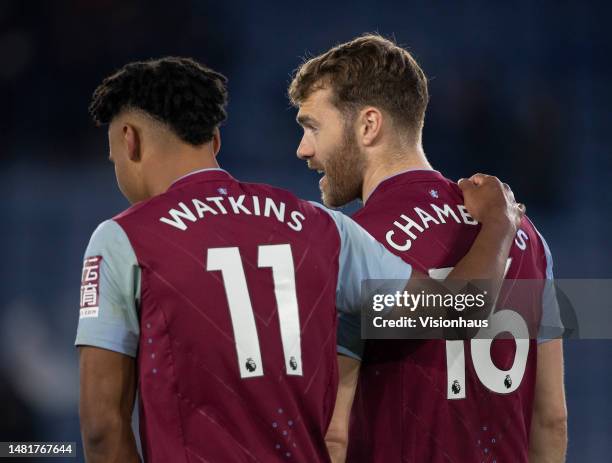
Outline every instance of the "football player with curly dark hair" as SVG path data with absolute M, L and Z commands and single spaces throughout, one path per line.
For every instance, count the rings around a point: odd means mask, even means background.
M 164 177 L 169 171 L 174 172 L 190 171 L 190 166 L 200 163 L 203 158 L 217 153 L 220 145 L 219 127 L 226 119 L 227 92 L 225 76 L 189 58 L 167 57 L 162 59 L 129 63 L 103 81 L 94 92 L 89 109 L 90 114 L 97 125 L 109 125 L 109 138 L 112 153 L 114 144 L 124 142 L 134 149 L 129 150 L 141 163 L 127 163 L 120 157 L 110 159 L 115 163 L 120 189 L 132 203 L 150 196 L 152 185 L 157 185 L 157 176 L 147 182 L 141 172 L 152 164 L 152 172 L 158 171 Z M 166 141 L 156 146 L 161 149 L 150 157 L 141 157 L 143 149 L 154 148 L 153 144 L 146 146 L 139 145 L 150 135 L 157 142 Z M 178 141 L 185 148 L 170 156 L 166 156 L 166 148 Z M 219 167 L 214 163 L 210 167 Z

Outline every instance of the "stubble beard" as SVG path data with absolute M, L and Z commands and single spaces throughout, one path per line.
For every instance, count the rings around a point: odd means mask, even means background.
M 365 156 L 360 150 L 356 142 L 353 134 L 349 127 L 346 126 L 342 144 L 337 150 L 335 154 L 330 156 L 328 161 L 325 166 L 325 184 L 321 185 L 322 199 L 323 203 L 328 207 L 341 207 L 360 197 L 362 192 L 363 179 L 363 175 L 365 164 Z

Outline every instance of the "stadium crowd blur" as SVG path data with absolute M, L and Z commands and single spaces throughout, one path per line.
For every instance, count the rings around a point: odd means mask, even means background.
M 611 278 L 612 230 L 612 131 L 606 124 L 611 121 L 612 39 L 604 18 L 612 13 L 612 7 L 588 2 L 519 2 L 503 5 L 481 0 L 432 5 L 428 2 L 284 2 L 270 3 L 248 2 L 75 0 L 39 3 L 0 1 L 0 123 L 2 251 L 0 282 L 0 441 L 78 441 L 78 370 L 74 343 L 82 253 L 95 226 L 128 206 L 115 185 L 113 166 L 108 163 L 106 130 L 93 127 L 86 110 L 92 90 L 105 75 L 129 61 L 172 54 L 193 56 L 229 77 L 229 118 L 223 129 L 220 163 L 241 180 L 262 181 L 285 187 L 308 199 L 318 199 L 317 176 L 294 156 L 300 132 L 285 94 L 291 71 L 307 52 L 315 53 L 365 32 L 379 31 L 411 49 L 429 77 L 431 100 L 426 119 L 424 149 L 434 166 L 452 179 L 480 171 L 495 174 L 509 183 L 552 248 L 557 277 Z M 569 461 L 605 461 L 612 452 L 612 401 L 608 400 L 612 376 L 612 341 L 566 341 L 566 378 L 570 425 Z

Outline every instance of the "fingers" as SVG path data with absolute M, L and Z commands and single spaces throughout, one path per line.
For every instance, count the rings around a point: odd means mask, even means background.
M 463 192 L 465 192 L 484 185 L 497 186 L 501 186 L 506 196 L 513 204 L 515 202 L 524 215 L 526 209 L 525 205 L 521 203 L 517 203 L 514 194 L 510 186 L 506 183 L 500 181 L 497 177 L 480 173 L 472 175 L 469 179 L 462 178 L 458 180 L 458 185 Z
M 512 203 L 516 203 L 516 200 L 513 192 L 509 185 L 505 183 L 502 183 L 503 188 L 506 196 Z
M 514 205 L 515 215 L 515 222 L 517 227 L 520 227 L 520 225 L 522 221 L 526 215 L 526 208 L 525 204 L 521 203 L 518 203 Z
M 479 173 L 472 175 L 468 180 L 474 184 L 475 185 L 479 186 L 488 183 L 501 183 L 499 179 L 497 177 L 490 175 Z M 464 180 L 466 179 L 460 179 L 460 181 Z
M 516 201 L 514 194 L 510 186 L 506 183 L 501 182 L 497 177 L 480 173 L 478 173 L 467 179 L 460 179 L 457 184 L 462 191 L 464 198 L 465 205 L 468 209 L 469 213 L 478 221 L 482 223 L 499 220 L 500 217 L 508 218 L 515 227 L 519 227 L 522 220 L 526 213 L 526 209 L 525 205 Z
M 479 173 L 472 175 L 469 180 L 476 185 L 481 185 L 487 181 L 490 181 L 490 179 L 496 178 L 489 175 L 484 174 L 480 173 Z
M 464 194 L 468 191 L 470 191 L 476 188 L 476 184 L 471 181 L 471 179 L 468 179 L 462 178 L 458 180 L 458 185 Z
M 493 184 L 502 185 L 503 189 L 508 193 L 512 194 L 512 191 L 510 187 L 507 183 L 502 183 L 497 177 L 490 175 L 479 173 L 473 175 L 467 180 L 462 178 L 458 182 L 459 185 L 465 182 L 469 182 L 476 186 L 480 186 L 486 184 Z

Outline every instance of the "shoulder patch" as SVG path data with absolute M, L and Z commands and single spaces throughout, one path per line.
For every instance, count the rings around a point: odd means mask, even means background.
M 102 260 L 102 256 L 93 256 L 85 259 L 83 265 L 80 295 L 80 318 L 97 318 L 99 309 L 99 292 L 100 270 L 100 265 Z

